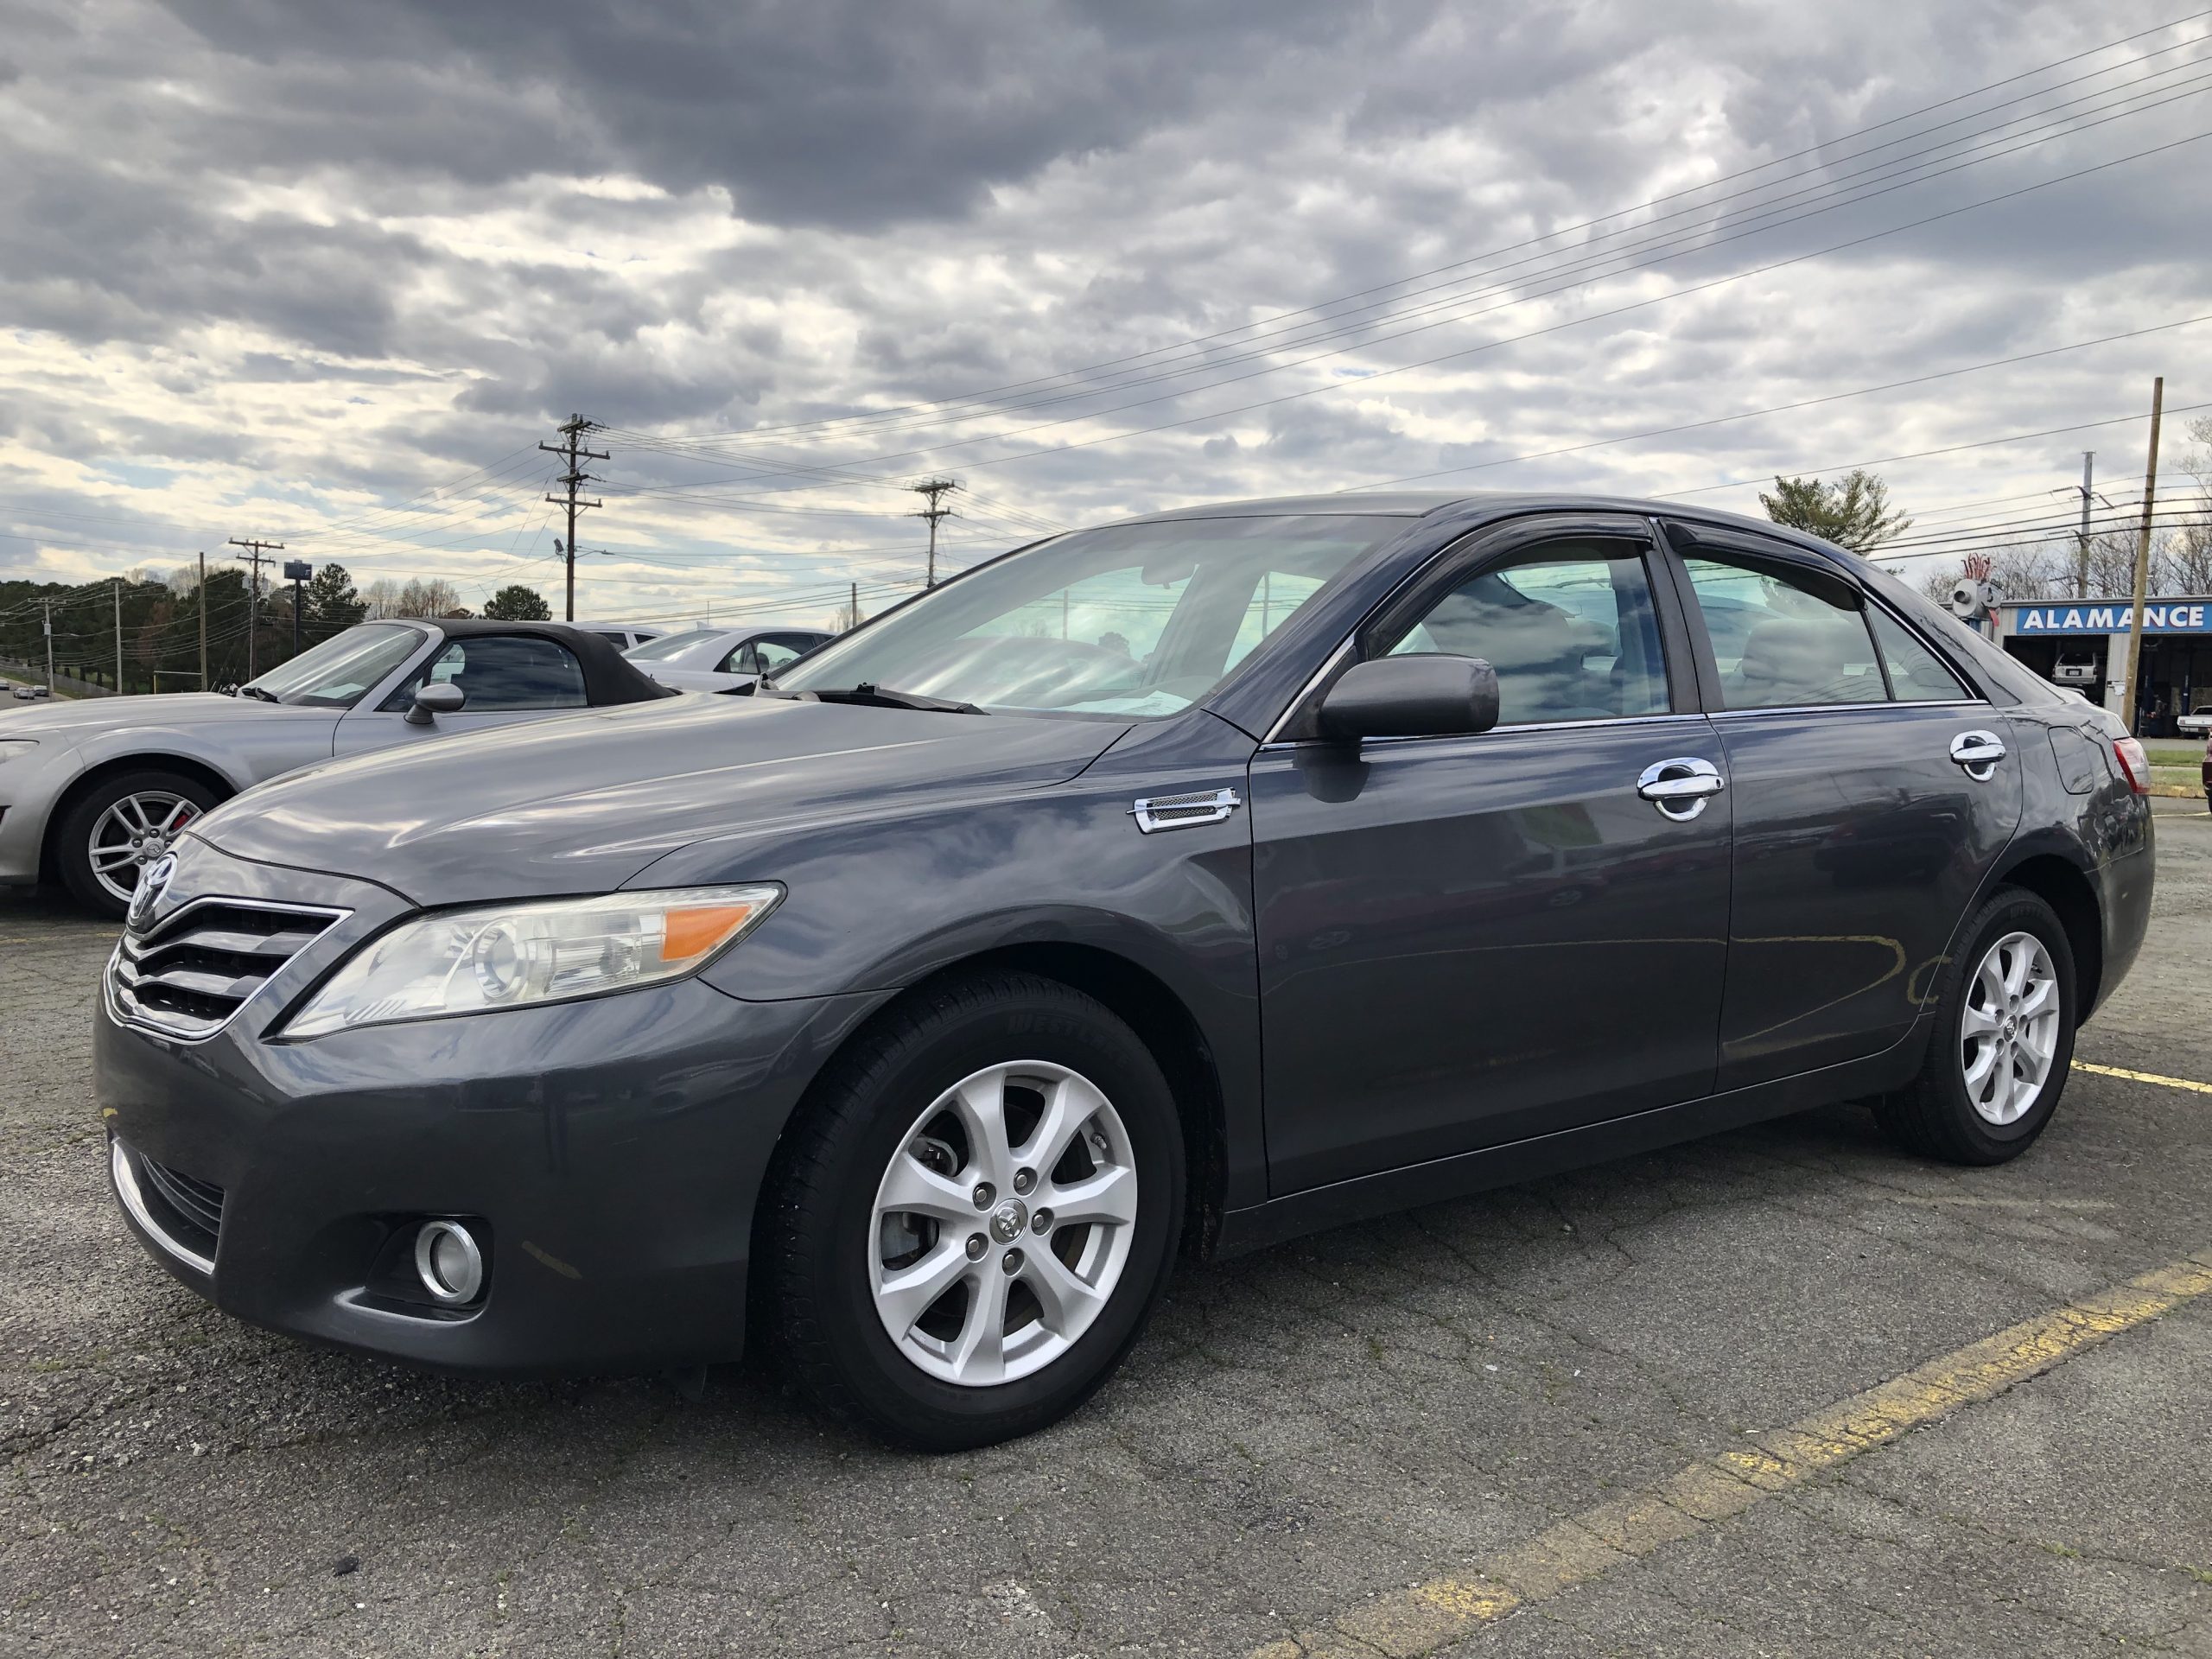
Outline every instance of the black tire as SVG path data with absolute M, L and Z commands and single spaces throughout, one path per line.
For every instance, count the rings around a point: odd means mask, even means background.
M 1969 1166 L 1991 1166 L 2018 1157 L 2042 1134 L 2054 1114 L 2068 1078 L 2079 1016 L 2075 961 L 2065 931 L 2048 903 L 2020 887 L 2000 887 L 1962 929 L 1961 947 L 1942 971 L 1936 1025 L 1921 1073 L 1910 1085 L 1874 1103 L 1881 1126 L 1904 1148 L 1925 1157 Z M 2010 1124 L 1993 1124 L 1974 1108 L 1962 1071 L 1962 1023 L 1974 972 L 1993 945 L 2015 931 L 2031 934 L 2044 946 L 2053 966 L 2060 1001 L 2058 1026 L 2050 1071 L 2031 1104 Z
M 197 779 L 157 767 L 149 768 L 111 775 L 72 802 L 58 818 L 48 843 L 53 854 L 54 874 L 73 900 L 93 914 L 114 919 L 123 918 L 129 902 L 111 893 L 94 874 L 87 846 L 94 827 L 111 805 L 130 796 L 158 791 L 191 802 L 198 813 L 204 813 L 224 798 Z
M 1158 1064 L 1133 1031 L 1100 1003 L 1068 986 L 1028 974 L 997 972 L 957 979 L 925 989 L 877 1021 L 834 1061 L 780 1143 L 767 1180 L 759 1262 L 775 1351 L 789 1378 L 814 1398 L 886 1440 L 924 1451 L 952 1452 L 1016 1438 L 1042 1428 L 1077 1408 L 1106 1380 L 1136 1339 L 1165 1287 L 1174 1256 L 1185 1182 L 1182 1134 L 1172 1094 Z M 964 1077 L 1014 1060 L 1043 1060 L 1081 1073 L 1106 1094 L 1128 1135 L 1139 1188 L 1128 1255 L 1107 1302 L 1065 1352 L 1030 1375 L 990 1387 L 965 1386 L 933 1376 L 900 1353 L 877 1313 L 871 1287 L 875 1193 L 915 1115 Z

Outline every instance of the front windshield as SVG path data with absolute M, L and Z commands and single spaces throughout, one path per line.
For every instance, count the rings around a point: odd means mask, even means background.
M 695 647 L 712 636 L 709 630 L 694 629 L 682 632 L 664 635 L 632 647 L 622 654 L 632 661 L 658 661 L 671 658 Z
M 389 624 L 368 624 L 352 628 L 315 645 L 250 683 L 248 689 L 283 704 L 347 709 L 399 667 L 423 644 L 423 635 L 415 628 Z
M 827 645 L 775 677 L 776 690 L 830 692 L 864 685 L 1011 711 L 1147 717 L 1174 714 L 1200 699 L 1337 573 L 1399 524 L 1374 515 L 1342 514 L 1182 520 L 1105 529 L 1072 535 L 1006 558 L 923 597 L 861 632 Z

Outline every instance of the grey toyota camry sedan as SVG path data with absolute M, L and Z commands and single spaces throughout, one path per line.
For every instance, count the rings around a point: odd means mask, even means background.
M 2144 755 L 2108 715 L 2046 685 L 1891 578 L 1829 545 L 1766 524 L 1638 501 L 1531 495 L 1399 496 L 1255 501 L 1167 513 L 1017 550 L 881 616 L 744 696 L 636 704 L 327 765 L 198 817 L 139 887 L 96 1014 L 98 1084 L 118 1201 L 156 1259 L 234 1315 L 320 1342 L 464 1371 L 700 1368 L 765 1340 L 803 1387 L 888 1438 L 944 1449 L 1033 1431 L 1081 1403 L 1135 1343 L 1179 1251 L 1220 1253 L 1836 1101 L 1864 1101 L 1914 1154 L 1993 1165 L 2028 1148 L 2058 1108 L 2076 1031 L 2131 966 L 2152 898 Z

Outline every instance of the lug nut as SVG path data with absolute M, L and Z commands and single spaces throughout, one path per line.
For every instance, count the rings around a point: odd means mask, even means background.
M 1007 1251 L 1003 1260 L 1004 1271 L 1010 1275 L 1017 1274 L 1021 1270 L 1024 1260 L 1023 1254 L 1019 1249 Z
M 1015 1193 L 1025 1195 L 1030 1192 L 1035 1185 L 1035 1175 L 1033 1170 L 1025 1167 L 1017 1171 L 1013 1179 L 1013 1186 Z
M 989 1182 L 982 1182 L 976 1185 L 973 1192 L 973 1201 L 976 1208 L 982 1210 L 989 1208 L 995 1198 L 995 1189 Z
M 985 1236 L 979 1233 L 970 1236 L 966 1244 L 966 1254 L 969 1260 L 979 1260 L 986 1251 L 988 1245 Z
M 1039 1209 L 1033 1213 L 1032 1219 L 1033 1230 L 1041 1236 L 1050 1233 L 1052 1224 L 1052 1212 L 1048 1209 Z

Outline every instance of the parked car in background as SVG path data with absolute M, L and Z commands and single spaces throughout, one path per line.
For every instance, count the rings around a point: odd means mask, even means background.
M 2179 732 L 2190 735 L 2212 736 L 2212 698 L 2199 696 L 2189 711 L 2177 716 L 2176 725 Z
M 21 683 L 12 686 L 11 696 L 15 700 L 28 701 L 49 699 L 51 695 L 50 688 L 43 683 Z
M 146 868 L 162 858 L 196 817 L 242 790 L 315 761 L 467 731 L 480 731 L 589 708 L 655 700 L 669 696 L 595 634 L 555 623 L 393 620 L 365 623 L 326 640 L 230 694 L 190 693 L 79 701 L 0 715 L 0 886 L 53 879 L 89 911 L 121 917 Z
M 837 636 L 821 630 L 756 627 L 739 629 L 704 629 L 667 634 L 629 651 L 626 655 L 658 682 L 678 690 L 731 691 L 749 688 L 763 674 L 772 675 Z
M 2034 1143 L 2060 1104 L 2076 1028 L 2124 978 L 2142 943 L 2154 881 L 2145 752 L 2111 715 L 2065 695 L 1869 563 L 1777 525 L 1666 504 L 1527 493 L 1236 502 L 1069 535 L 981 564 L 817 651 L 752 697 L 696 697 L 338 763 L 270 785 L 194 823 L 127 924 L 95 1016 L 95 1071 L 118 1201 L 156 1259 L 233 1315 L 324 1343 L 463 1371 L 696 1369 L 769 1336 L 798 1391 L 900 1441 L 944 1450 L 1027 1433 L 1080 1405 L 1135 1344 L 1183 1247 L 1220 1254 L 1811 1108 L 1866 1100 L 1904 1147 L 1963 1165 L 2002 1163 Z M 218 995 L 200 995 L 202 953 L 225 965 Z
M 2207 798 L 2208 810 L 2212 810 L 2212 736 L 2209 736 L 2205 753 L 2200 763 L 2201 782 Z
M 2076 684 L 2094 682 L 2101 676 L 2095 652 L 2085 647 L 2062 648 L 2056 652 L 2052 675 L 2053 680 L 2063 684 Z
M 583 623 L 575 625 L 611 643 L 619 651 L 625 652 L 669 633 L 671 630 L 660 625 L 634 624 Z

